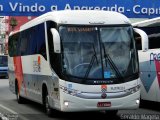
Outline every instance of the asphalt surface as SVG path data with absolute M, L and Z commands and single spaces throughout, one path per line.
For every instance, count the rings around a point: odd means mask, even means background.
M 88 118 L 92 119 L 93 120 L 160 120 L 160 105 L 159 103 L 147 102 L 144 103 L 143 106 L 136 110 L 119 110 L 117 116 L 110 116 L 102 112 L 83 112 L 69 113 L 57 112 L 56 115 L 50 118 L 46 115 L 43 109 L 43 106 L 34 102 L 28 101 L 27 100 L 25 104 L 18 104 L 16 100 L 16 96 L 10 92 L 8 83 L 9 85 L 8 79 L 0 79 L 0 120 L 88 120 Z

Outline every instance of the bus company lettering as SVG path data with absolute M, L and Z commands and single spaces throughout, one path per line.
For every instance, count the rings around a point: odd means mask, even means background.
M 159 61 L 160 61 L 160 53 L 150 53 L 150 61 L 156 61 L 154 60 Z
M 111 90 L 115 91 L 120 90 L 121 91 L 125 90 L 125 86 L 114 86 L 116 87 L 111 87 Z
M 39 63 L 37 62 L 39 61 L 33 61 L 33 72 L 41 72 L 41 67 Z

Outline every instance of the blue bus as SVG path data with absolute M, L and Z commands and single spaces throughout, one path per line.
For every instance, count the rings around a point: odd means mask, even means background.
M 8 78 L 8 59 L 7 55 L 0 55 L 0 77 L 3 77 Z

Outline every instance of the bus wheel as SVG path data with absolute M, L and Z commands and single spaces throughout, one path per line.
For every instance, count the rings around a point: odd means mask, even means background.
M 15 89 L 17 100 L 17 101 L 19 104 L 24 103 L 24 98 L 21 97 L 19 91 L 17 90 L 19 90 L 17 81 L 16 84 Z
M 45 100 L 45 109 L 46 113 L 50 118 L 52 115 L 52 110 L 49 104 L 49 97 L 48 93 L 46 93 Z

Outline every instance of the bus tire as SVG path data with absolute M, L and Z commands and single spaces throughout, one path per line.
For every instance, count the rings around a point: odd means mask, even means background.
M 52 112 L 53 114 L 52 109 L 49 104 L 49 97 L 47 89 L 44 97 L 44 103 L 45 111 L 48 117 L 52 117 Z
M 24 102 L 24 98 L 20 96 L 18 85 L 18 82 L 16 80 L 15 90 L 17 101 L 19 104 L 25 103 Z

